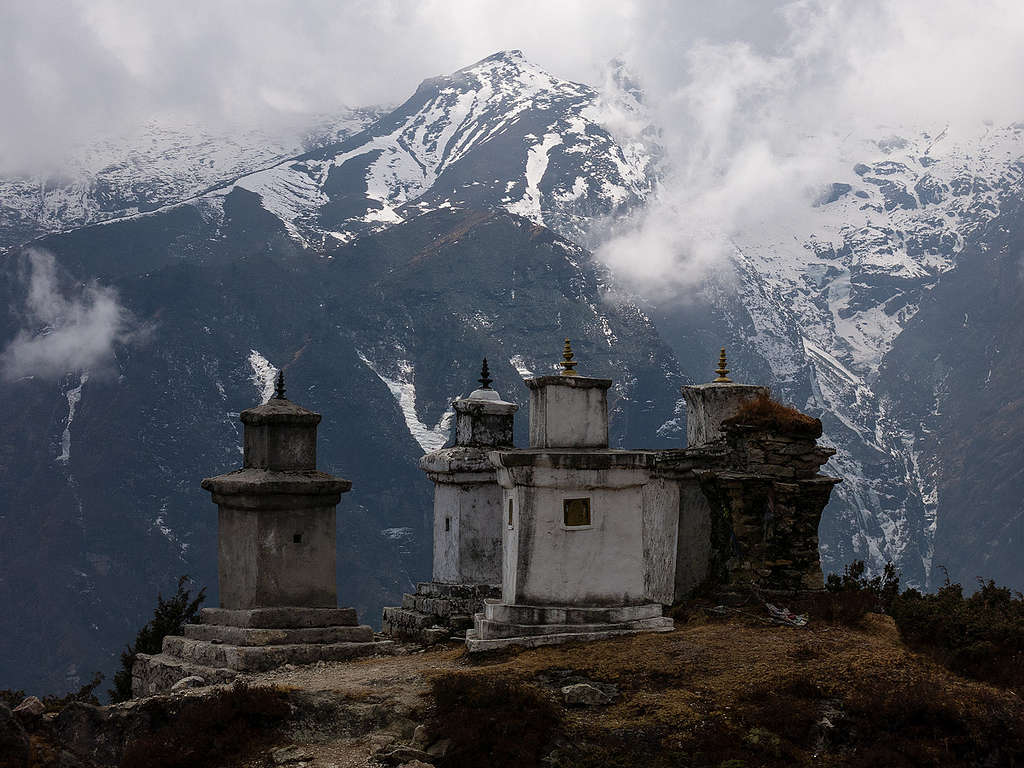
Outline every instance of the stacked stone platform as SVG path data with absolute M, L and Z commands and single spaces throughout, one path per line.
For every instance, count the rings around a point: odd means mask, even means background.
M 395 638 L 429 645 L 453 639 L 462 639 L 469 628 L 473 626 L 473 615 L 484 609 L 484 600 L 491 598 L 500 598 L 501 586 L 468 584 L 448 584 L 433 582 L 420 582 L 414 594 L 404 594 L 401 607 L 387 607 L 383 609 L 382 633 Z
M 207 684 L 229 681 L 241 673 L 263 672 L 286 664 L 310 664 L 322 661 L 340 661 L 390 652 L 394 644 L 390 640 L 376 641 L 371 627 L 358 624 L 354 608 L 293 608 L 281 607 L 240 610 L 209 608 L 201 610 L 201 624 L 185 625 L 184 636 L 165 636 L 160 655 L 139 654 L 133 668 L 133 695 L 139 697 L 163 692 L 185 677 L 198 676 Z
M 502 604 L 499 600 L 487 600 L 483 612 L 474 615 L 474 628 L 467 633 L 466 644 L 468 652 L 475 652 L 505 648 L 510 646 L 533 647 L 577 641 L 590 641 L 643 632 L 667 632 L 675 629 L 672 618 L 662 616 L 662 606 L 658 604 L 606 607 L 535 606 Z

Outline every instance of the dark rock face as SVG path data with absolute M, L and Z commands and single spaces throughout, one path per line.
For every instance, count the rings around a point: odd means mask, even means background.
M 944 275 L 884 361 L 880 374 L 880 390 L 909 409 L 928 434 L 923 460 L 936 473 L 938 504 L 933 562 L 947 569 L 951 579 L 970 587 L 979 578 L 994 578 L 998 583 L 1020 587 L 1022 577 L 1016 553 L 1024 539 L 1024 495 L 1021 490 L 1024 457 L 1024 403 L 1019 375 L 1024 365 L 1024 267 L 1020 256 L 1024 249 L 1024 206 L 1017 200 L 987 226 L 961 257 L 961 266 Z M 934 579 L 941 583 L 942 571 Z
M 0 702 L 0 765 L 7 766 L 11 768 L 27 768 L 31 754 L 29 738 L 21 724 L 4 703 Z

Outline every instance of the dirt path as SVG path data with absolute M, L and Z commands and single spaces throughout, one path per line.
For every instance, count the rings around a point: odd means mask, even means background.
M 283 765 L 292 768 L 358 768 L 381 765 L 371 759 L 376 752 L 411 743 L 415 729 L 425 719 L 430 674 L 468 666 L 462 646 L 448 646 L 423 651 L 351 661 L 283 668 L 247 678 L 251 684 L 271 685 L 288 690 L 303 712 L 293 728 L 286 734 L 281 746 L 249 766 Z

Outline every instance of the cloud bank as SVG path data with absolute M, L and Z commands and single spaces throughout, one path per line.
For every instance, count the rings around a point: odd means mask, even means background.
M 749 35 L 764 37 L 773 29 L 770 3 L 597 0 L 523 0 L 513 3 L 495 0 L 307 0 L 300 3 L 263 0 L 180 0 L 170 3 L 147 0 L 40 0 L 8 4 L 0 30 L 0 101 L 6 118 L 0 124 L 0 172 L 61 169 L 65 155 L 94 137 L 127 134 L 155 117 L 186 122 L 272 125 L 298 114 L 329 112 L 341 106 L 404 102 L 424 78 L 445 74 L 502 49 L 514 48 L 561 76 L 595 83 L 605 62 L 617 54 L 644 46 L 652 34 L 673 47 L 711 36 L 716 39 L 734 33 L 734 25 L 749 23 Z
M 621 56 L 643 84 L 666 146 L 667 168 L 657 199 L 605 245 L 599 255 L 635 279 L 676 289 L 693 284 L 719 260 L 736 234 L 804 208 L 834 168 L 839 140 L 851 133 L 875 134 L 884 126 L 940 131 L 947 124 L 1009 123 L 1024 118 L 1024 5 L 1017 0 L 858 0 L 719 0 L 519 0 L 307 0 L 301 3 L 265 0 L 181 0 L 172 4 L 137 0 L 39 0 L 11 5 L 0 28 L 0 172 L 62 168 L 62 158 L 96 134 L 113 135 L 155 119 L 268 126 L 340 107 L 402 102 L 424 78 L 452 71 L 502 49 L 515 48 L 556 75 L 597 84 L 609 59 Z
M 1024 118 L 1024 49 L 1013 41 L 1024 39 L 1024 4 L 997 1 L 978 4 L 808 0 L 780 6 L 775 13 L 785 29 L 771 47 L 759 49 L 745 40 L 701 41 L 679 51 L 657 47 L 634 51 L 633 65 L 645 76 L 659 125 L 664 126 L 669 166 L 656 199 L 598 251 L 602 259 L 652 292 L 676 294 L 701 281 L 742 233 L 769 230 L 779 222 L 797 222 L 839 168 L 842 141 L 849 135 L 881 138 L 900 131 L 927 130 L 937 134 L 947 127 L 978 135 L 988 120 L 1002 126 Z
M 115 290 L 92 283 L 69 295 L 62 292 L 55 259 L 49 252 L 35 249 L 27 252 L 27 292 L 23 315 L 25 325 L 0 354 L 0 376 L 9 381 L 32 376 L 51 379 L 59 378 L 70 372 L 90 371 L 102 374 L 114 366 L 114 345 L 139 340 L 140 331 L 129 314 L 120 304 Z

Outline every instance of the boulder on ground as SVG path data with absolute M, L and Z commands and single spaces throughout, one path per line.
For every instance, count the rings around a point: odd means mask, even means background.
M 28 696 L 16 707 L 12 710 L 15 716 L 22 720 L 33 719 L 42 715 L 46 707 L 39 698 L 35 696 Z
M 571 706 L 598 706 L 610 703 L 611 697 L 596 687 L 585 683 L 577 683 L 577 684 L 566 686 L 561 689 L 566 705 Z

